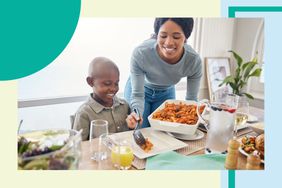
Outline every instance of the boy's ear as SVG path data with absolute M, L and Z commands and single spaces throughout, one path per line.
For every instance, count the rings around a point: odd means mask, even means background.
M 94 79 L 91 77 L 87 77 L 86 80 L 89 86 L 93 87 L 94 85 Z

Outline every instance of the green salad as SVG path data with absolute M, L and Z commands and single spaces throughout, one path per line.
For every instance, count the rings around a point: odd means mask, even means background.
M 18 169 L 27 170 L 59 170 L 76 169 L 78 165 L 78 161 L 80 153 L 79 148 L 81 140 L 80 133 L 72 130 L 45 130 L 43 131 L 36 131 L 19 135 L 18 136 Z

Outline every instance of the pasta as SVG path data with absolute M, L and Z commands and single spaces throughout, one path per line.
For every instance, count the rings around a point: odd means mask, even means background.
M 185 124 L 192 125 L 196 124 L 198 120 L 197 111 L 196 113 L 197 107 L 196 105 L 190 105 L 184 104 L 180 102 L 180 104 L 169 103 L 165 103 L 165 108 L 162 109 L 154 113 L 152 117 L 154 119 L 171 122 L 181 123 Z M 206 106 L 200 106 L 200 108 L 199 110 L 201 114 Z
M 147 153 L 152 150 L 153 146 L 153 145 L 149 140 L 147 137 L 145 140 L 146 142 L 142 147 L 143 150 Z

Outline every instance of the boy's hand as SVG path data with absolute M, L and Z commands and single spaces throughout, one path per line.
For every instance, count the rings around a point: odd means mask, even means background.
M 141 121 L 140 122 L 141 125 L 143 121 L 142 117 L 138 117 L 136 113 L 134 112 L 131 113 L 131 114 L 127 116 L 126 120 L 128 127 L 128 128 L 133 129 L 136 127 L 137 123 L 137 121 Z

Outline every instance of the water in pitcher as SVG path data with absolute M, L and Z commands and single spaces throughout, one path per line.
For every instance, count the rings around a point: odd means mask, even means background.
M 228 141 L 233 137 L 234 123 L 235 113 L 236 109 L 231 107 L 224 104 L 212 104 L 211 106 L 209 122 L 209 129 L 207 137 L 206 146 L 206 152 L 209 153 L 225 153 L 227 149 L 228 145 Z

